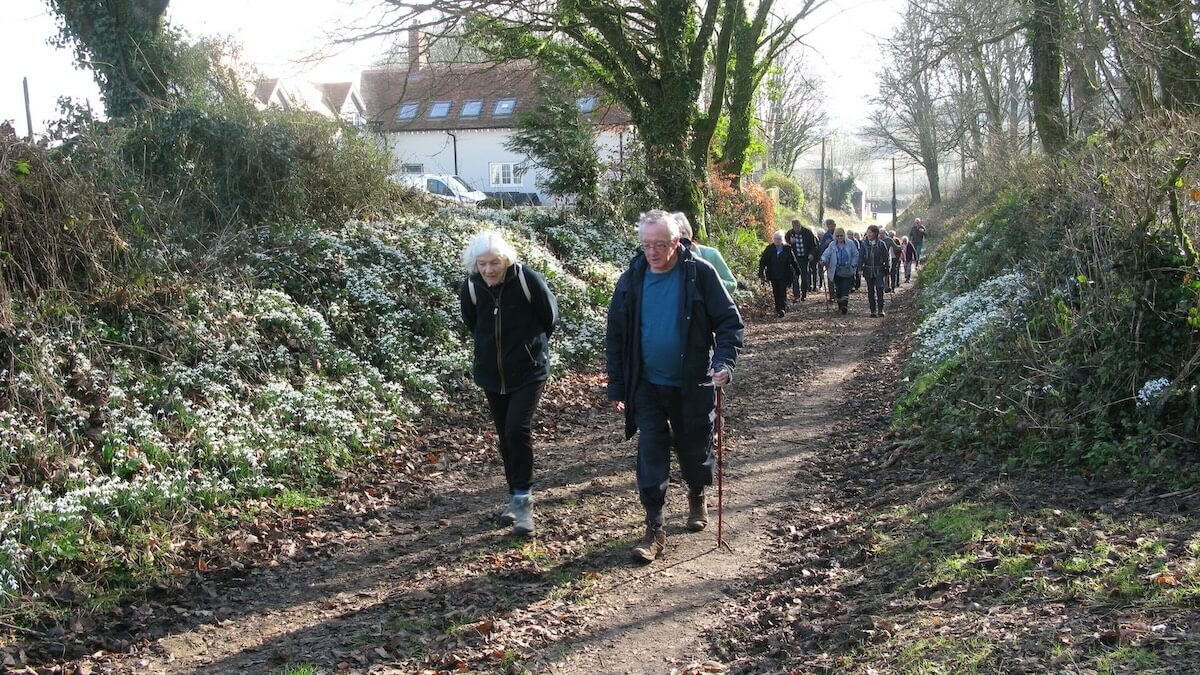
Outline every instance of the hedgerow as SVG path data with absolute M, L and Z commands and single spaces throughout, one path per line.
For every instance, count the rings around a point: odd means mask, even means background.
M 1110 471 L 1183 483 L 1195 481 L 1200 418 L 1200 331 L 1200 273 L 1194 248 L 1200 220 L 1200 174 L 1195 161 L 1200 154 L 1200 128 L 1194 119 L 1163 117 L 1105 136 L 1097 136 L 1068 159 L 1023 168 L 1009 177 L 1010 188 L 988 196 L 986 207 L 971 199 L 968 207 L 941 213 L 931 227 L 952 232 L 921 274 L 922 319 L 909 372 L 910 390 L 898 408 L 898 427 L 919 432 L 930 443 L 1022 461 L 1058 464 L 1086 472 Z

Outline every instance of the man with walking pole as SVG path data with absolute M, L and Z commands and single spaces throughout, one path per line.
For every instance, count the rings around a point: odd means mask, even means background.
M 630 551 L 635 562 L 651 563 L 664 552 L 666 541 L 664 511 L 670 479 L 670 455 L 673 446 L 688 493 L 687 530 L 702 531 L 708 524 L 706 487 L 713 485 L 717 465 L 714 449 L 717 390 L 730 382 L 743 339 L 743 323 L 735 304 L 711 265 L 692 256 L 680 243 L 679 223 L 666 211 L 653 210 L 641 215 L 638 226 L 641 250 L 618 280 L 609 309 L 606 342 L 608 384 L 607 395 L 618 412 L 624 412 L 626 439 L 638 434 L 637 481 L 640 501 L 645 511 L 645 534 Z

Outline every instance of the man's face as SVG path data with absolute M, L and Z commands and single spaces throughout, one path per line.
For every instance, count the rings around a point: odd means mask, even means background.
M 661 273 L 671 270 L 675 265 L 678 253 L 678 238 L 672 238 L 669 229 L 666 224 L 659 222 L 651 222 L 643 226 L 641 234 L 641 244 L 651 271 Z
M 878 231 L 868 230 L 867 235 L 868 240 L 875 241 L 878 237 Z
M 801 223 L 797 222 L 793 222 L 792 227 L 793 231 L 797 232 L 801 232 L 802 227 Z

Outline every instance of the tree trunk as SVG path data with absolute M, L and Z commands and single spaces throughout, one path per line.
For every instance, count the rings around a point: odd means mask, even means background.
M 1031 0 L 1032 13 L 1028 29 L 1028 43 L 1032 65 L 1032 90 L 1034 121 L 1045 152 L 1051 155 L 1058 154 L 1067 144 L 1067 132 L 1062 110 L 1062 69 L 1063 65 L 1062 46 L 1063 12 L 1061 0 Z
M 930 194 L 930 205 L 932 206 L 940 204 L 942 200 L 940 190 L 940 171 L 938 163 L 934 162 L 926 162 L 923 166 L 929 186 Z
M 646 155 L 647 171 L 661 194 L 664 208 L 669 211 L 681 211 L 688 215 L 697 236 L 706 237 L 704 200 L 700 188 L 704 175 L 696 173 L 689 154 L 689 132 L 691 128 L 687 106 L 651 105 L 640 119 L 634 119 L 644 144 Z
M 1198 49 L 1192 16 L 1192 3 L 1179 0 L 1136 0 L 1135 5 L 1144 22 L 1156 28 L 1157 54 L 1157 70 L 1163 105 L 1166 109 L 1181 112 L 1185 112 L 1200 105 L 1200 53 Z
M 752 24 L 741 20 L 736 24 L 732 50 L 733 58 L 730 98 L 728 110 L 729 124 L 720 164 L 722 172 L 729 176 L 734 189 L 740 189 L 740 181 L 748 150 L 752 141 L 753 125 L 753 98 L 759 79 L 755 61 L 762 26 L 757 19 Z M 769 8 L 770 2 L 764 2 L 759 7 L 765 6 Z

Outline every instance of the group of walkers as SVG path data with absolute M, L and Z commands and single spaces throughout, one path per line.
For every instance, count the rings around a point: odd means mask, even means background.
M 671 453 L 676 455 L 687 494 L 686 530 L 701 531 L 708 525 L 708 488 L 715 482 L 716 462 L 714 449 L 717 389 L 729 384 L 743 343 L 744 323 L 732 295 L 738 284 L 718 250 L 691 242 L 691 227 L 684 214 L 651 209 L 638 220 L 639 251 L 618 280 L 608 310 L 606 343 L 607 397 L 624 420 L 625 438 L 637 436 L 636 485 L 644 512 L 645 532 L 630 550 L 634 561 L 649 563 L 660 557 L 666 545 L 665 510 L 668 499 Z M 497 435 L 510 497 L 498 520 L 519 536 L 534 534 L 532 421 L 549 373 L 549 342 L 558 320 L 557 301 L 541 273 L 520 265 L 514 248 L 495 231 L 477 233 L 462 254 L 467 275 L 459 292 L 462 317 L 474 339 L 473 377 L 485 393 Z M 894 239 L 879 239 L 878 228 L 868 228 L 867 242 L 849 244 L 845 232 L 829 220 L 820 239 L 796 220 L 790 233 L 778 232 L 760 260 L 759 275 L 772 281 L 777 310 L 782 316 L 789 284 L 802 301 L 812 288 L 834 288 L 843 314 L 856 274 L 868 279 L 868 288 L 883 288 Z M 911 258 L 899 257 L 917 261 L 925 227 L 916 221 L 921 230 Z M 872 313 L 883 311 L 882 292 L 872 296 Z
M 798 220 L 793 220 L 791 230 L 777 231 L 759 258 L 758 278 L 771 284 L 776 315 L 783 317 L 787 308 L 787 290 L 791 287 L 794 301 L 805 301 L 811 290 L 826 288 L 830 302 L 836 301 L 842 314 L 848 314 L 850 293 L 860 289 L 866 279 L 871 317 L 885 317 L 884 296 L 899 287 L 903 269 L 903 284 L 911 280 L 914 267 L 920 267 L 920 254 L 926 232 L 926 227 L 918 217 L 908 236 L 897 237 L 896 231 L 885 231 L 877 225 L 868 225 L 864 238 L 837 225 L 833 219 L 825 219 L 825 230 L 819 238 Z

